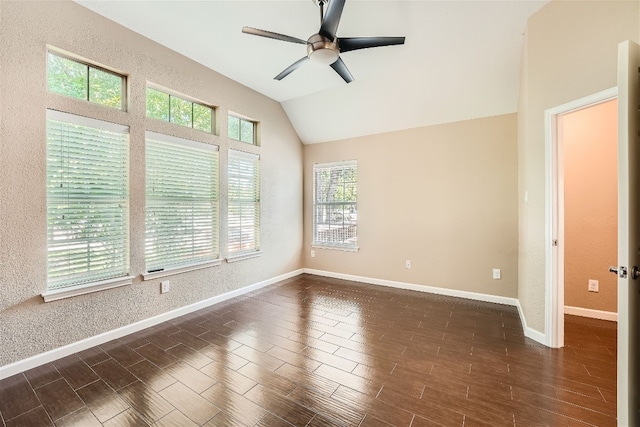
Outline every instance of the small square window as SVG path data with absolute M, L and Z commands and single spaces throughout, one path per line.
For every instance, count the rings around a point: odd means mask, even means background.
M 212 108 L 199 104 L 193 103 L 193 128 L 203 131 L 211 133 L 212 131 Z
M 256 122 L 244 119 L 229 115 L 228 118 L 228 137 L 239 141 L 254 145 L 256 145 L 256 137 L 255 132 L 256 126 Z
M 193 104 L 190 102 L 175 96 L 170 96 L 170 122 L 178 124 L 187 127 L 192 127 L 193 119 L 192 112 L 193 114 L 192 108 Z
M 169 94 L 147 87 L 147 99 L 146 104 L 147 116 L 156 119 L 169 122 L 169 113 L 170 109 L 169 104 L 170 99 Z

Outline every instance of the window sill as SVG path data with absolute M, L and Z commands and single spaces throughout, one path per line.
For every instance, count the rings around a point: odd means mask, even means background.
M 359 247 L 355 246 L 343 246 L 327 245 L 315 243 L 314 242 L 311 246 L 314 248 L 322 249 L 335 250 L 347 252 L 359 252 Z
M 45 302 L 49 302 L 72 297 L 95 292 L 124 286 L 131 285 L 133 281 L 134 276 L 126 276 L 122 277 L 84 284 L 43 292 L 41 295 Z
M 216 259 L 216 260 L 195 264 L 164 269 L 160 271 L 147 272 L 142 275 L 145 281 L 177 274 L 188 272 L 221 265 L 221 259 Z
M 255 252 L 243 253 L 235 255 L 231 255 L 226 258 L 227 263 L 231 263 L 245 260 L 253 258 L 259 257 L 262 255 L 262 251 L 253 251 Z

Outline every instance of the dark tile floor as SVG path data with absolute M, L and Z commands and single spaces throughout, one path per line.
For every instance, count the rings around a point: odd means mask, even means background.
M 217 305 L 45 365 L 0 382 L 0 426 L 245 426 L 425 426 L 434 425 L 457 426 L 612 426 L 616 424 L 616 323 L 566 316 L 566 348 L 550 350 L 524 337 L 516 309 L 512 307 L 373 286 L 307 275 L 302 275 L 265 289 Z

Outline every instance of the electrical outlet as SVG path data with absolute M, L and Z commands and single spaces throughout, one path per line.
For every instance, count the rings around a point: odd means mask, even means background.
M 494 280 L 498 280 L 501 279 L 501 270 L 499 269 L 495 269 L 495 267 L 492 271 L 492 277 Z
M 591 292 L 599 292 L 599 281 L 597 280 L 589 279 L 588 282 L 588 291 Z
M 310 254 L 313 259 L 316 255 L 315 250 L 311 250 L 310 253 Z
M 161 293 L 166 293 L 170 291 L 170 281 L 168 280 L 161 282 Z
M 411 260 L 406 260 L 405 263 L 405 268 L 407 269 L 411 269 Z

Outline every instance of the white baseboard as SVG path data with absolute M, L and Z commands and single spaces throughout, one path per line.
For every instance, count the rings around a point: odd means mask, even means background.
M 569 306 L 564 306 L 564 313 L 566 314 L 597 319 L 618 322 L 618 314 L 614 312 L 611 312 L 585 308 Z
M 480 301 L 516 306 L 518 303 L 517 299 L 513 298 L 492 295 L 451 289 L 415 284 L 411 283 L 372 278 L 332 272 L 305 268 L 304 273 L 365 283 L 396 288 L 456 297 L 470 299 Z
M 303 273 L 303 268 L 269 279 L 232 291 L 158 315 L 91 337 L 9 364 L 0 368 L 0 380 L 36 367 L 104 343 L 178 317 L 224 301 L 262 288 Z
M 547 336 L 544 333 L 532 328 L 528 326 L 521 306 L 519 300 L 517 300 L 517 306 L 519 314 L 523 328 L 524 335 L 529 338 L 541 344 L 549 347 L 550 345 L 548 342 Z

